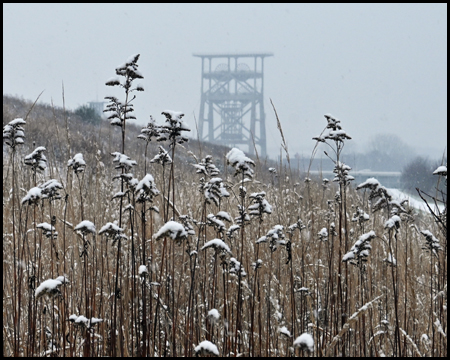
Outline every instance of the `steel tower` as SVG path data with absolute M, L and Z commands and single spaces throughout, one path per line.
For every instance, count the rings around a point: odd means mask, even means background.
M 248 153 L 251 155 L 255 153 L 255 145 L 260 147 L 259 154 L 263 157 L 267 156 L 266 147 L 266 135 L 263 90 L 264 80 L 263 74 L 264 70 L 264 57 L 273 56 L 273 53 L 242 53 L 238 54 L 192 54 L 202 59 L 202 71 L 201 98 L 199 120 L 199 139 L 229 146 L 248 145 Z

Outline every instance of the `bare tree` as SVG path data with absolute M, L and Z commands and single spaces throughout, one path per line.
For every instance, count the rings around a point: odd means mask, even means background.
M 429 192 L 433 191 L 436 184 L 436 180 L 432 173 L 434 169 L 432 163 L 427 159 L 420 156 L 417 156 L 404 167 L 402 171 L 401 180 L 401 184 L 402 188 L 411 192 L 414 192 L 417 187 L 424 191 Z

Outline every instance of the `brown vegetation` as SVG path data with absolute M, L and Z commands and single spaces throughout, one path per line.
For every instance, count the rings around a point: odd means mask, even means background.
M 294 340 L 306 332 L 313 336 L 314 356 L 447 356 L 447 225 L 426 214 L 418 214 L 405 203 L 399 227 L 385 225 L 392 216 L 389 206 L 374 213 L 369 188 L 357 190 L 348 182 L 331 183 L 305 180 L 305 175 L 255 158 L 254 178 L 238 174 L 226 162 L 227 149 L 191 141 L 171 148 L 172 163 L 165 166 L 149 162 L 158 152 L 158 144 L 137 139 L 141 129 L 128 123 L 123 140 L 126 144 L 126 154 L 138 164 L 130 171 L 139 182 L 147 173 L 152 175 L 159 195 L 139 202 L 131 181 L 126 183 L 125 171 L 116 170 L 110 154 L 120 150 L 121 133 L 105 122 L 98 126 L 85 123 L 71 112 L 51 106 L 35 105 L 25 122 L 25 143 L 13 153 L 4 143 L 3 170 L 3 356 L 192 356 L 197 345 L 206 339 L 216 345 L 221 356 L 276 356 L 309 355 L 309 348 L 293 347 Z M 372 229 L 375 233 L 367 261 L 351 263 L 342 261 L 355 242 Z M 3 96 L 3 126 L 18 117 L 25 118 L 33 103 Z M 53 178 L 63 186 L 53 198 L 21 203 L 29 190 Z M 35 173 L 22 160 L 38 146 L 46 147 L 47 170 Z M 229 195 L 208 201 L 204 195 L 205 183 L 219 176 Z M 154 236 L 171 218 L 190 230 L 187 236 Z M 45 281 L 65 275 L 68 281 L 43 296 L 35 296 L 37 287 Z M 77 173 L 66 166 L 76 153 L 83 153 L 87 168 Z M 221 171 L 198 173 L 192 164 L 205 164 L 207 155 L 212 155 L 212 163 Z M 429 230 L 439 241 L 441 250 L 431 251 L 421 230 Z M 250 213 L 248 206 L 261 203 L 265 198 L 272 208 L 271 212 Z M 234 218 L 223 227 L 208 214 L 216 215 L 223 210 Z M 232 253 L 213 246 L 201 248 L 211 239 L 222 239 Z M 96 232 L 74 230 L 84 219 L 95 224 Z M 104 225 L 115 222 L 123 231 L 98 234 Z M 73 315 L 104 320 L 94 323 L 73 322 L 68 318 Z M 37 225 L 44 223 L 55 226 L 46 231 Z M 230 232 L 232 224 L 240 224 L 240 229 Z M 370 220 L 364 221 L 364 213 L 370 214 Z M 113 238 L 122 232 L 126 237 Z

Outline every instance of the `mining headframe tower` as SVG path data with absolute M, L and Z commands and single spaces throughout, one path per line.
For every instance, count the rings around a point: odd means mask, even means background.
M 242 145 L 249 147 L 246 149 L 241 147 L 241 150 L 247 150 L 251 156 L 255 154 L 255 148 L 259 145 L 259 155 L 263 157 L 267 156 L 264 99 L 264 61 L 265 57 L 273 56 L 273 53 L 201 54 L 193 54 L 193 56 L 202 58 L 202 66 L 201 97 L 199 119 L 199 139 L 232 147 Z

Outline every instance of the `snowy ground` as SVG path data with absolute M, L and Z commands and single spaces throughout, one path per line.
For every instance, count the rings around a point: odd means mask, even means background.
M 422 211 L 429 212 L 429 210 L 423 200 L 418 196 L 412 196 L 401 191 L 397 189 L 393 189 L 392 188 L 388 189 L 393 195 L 396 199 L 402 200 L 407 199 L 409 200 L 409 205 L 414 208 Z M 429 202 L 430 207 L 434 210 L 435 205 L 431 202 Z M 439 206 L 440 210 L 443 210 L 444 206 L 440 204 Z

